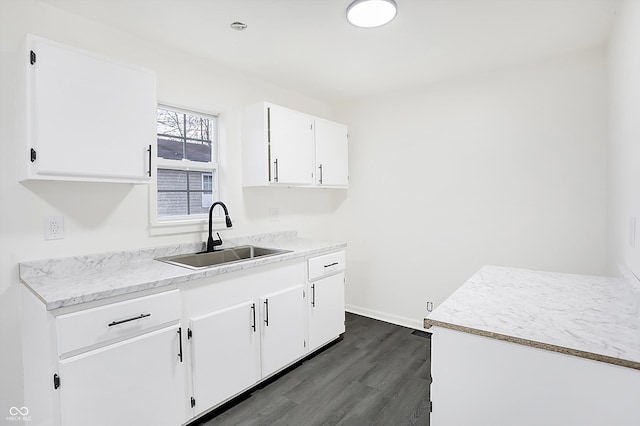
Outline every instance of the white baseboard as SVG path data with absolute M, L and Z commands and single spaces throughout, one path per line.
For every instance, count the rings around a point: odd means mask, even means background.
M 346 305 L 346 311 L 352 313 L 383 321 L 398 325 L 423 331 L 425 331 L 422 318 L 418 320 L 377 311 L 352 305 Z

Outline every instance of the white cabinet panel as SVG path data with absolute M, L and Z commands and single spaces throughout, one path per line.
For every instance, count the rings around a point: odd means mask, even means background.
M 179 341 L 178 326 L 173 326 L 89 352 L 59 362 L 60 388 L 61 424 L 65 426 L 109 426 L 121 424 L 140 425 L 160 425 L 174 426 L 184 422 L 184 408 L 185 404 L 183 367 L 179 360 Z
M 345 331 L 344 273 L 340 273 L 335 275 L 312 282 L 309 287 L 308 315 L 309 331 L 309 349 L 313 350 L 336 338 Z
M 348 131 L 347 126 L 329 121 L 320 119 L 315 119 L 315 145 L 316 153 L 315 157 L 316 171 L 316 184 L 329 187 L 344 187 L 348 186 Z
M 266 377 L 299 358 L 303 355 L 305 350 L 304 343 L 305 333 L 303 287 L 301 285 L 260 297 L 260 304 L 262 308 L 262 337 L 261 346 L 262 376 Z
M 250 301 L 191 319 L 190 326 L 192 334 L 191 342 L 191 362 L 195 403 L 195 415 L 216 405 L 256 383 L 260 378 L 258 313 L 254 302 Z
M 50 179 L 131 182 L 146 182 L 149 178 L 150 149 L 155 145 L 156 119 L 155 74 L 150 71 L 120 63 L 37 37 L 29 35 L 22 54 L 26 61 L 25 104 L 24 119 L 26 148 L 19 158 L 27 162 L 22 179 Z M 28 160 L 31 149 L 35 151 L 35 157 Z
M 312 184 L 314 146 L 313 121 L 311 117 L 294 111 L 271 105 L 267 109 L 269 128 L 269 135 L 270 157 L 272 170 L 271 175 L 271 182 L 282 184 Z

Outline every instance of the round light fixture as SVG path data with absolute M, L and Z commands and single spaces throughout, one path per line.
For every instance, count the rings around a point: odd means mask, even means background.
M 393 0 L 355 0 L 347 7 L 347 20 L 352 24 L 358 27 L 367 28 L 371 28 L 385 25 L 394 19 L 397 13 L 397 3 Z

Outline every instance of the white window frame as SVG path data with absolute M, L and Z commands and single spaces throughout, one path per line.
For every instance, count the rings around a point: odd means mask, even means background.
M 160 235 L 182 233 L 193 233 L 207 231 L 208 227 L 208 214 L 179 215 L 168 217 L 158 217 L 158 199 L 157 170 L 163 168 L 186 171 L 206 172 L 216 177 L 212 182 L 212 196 L 213 200 L 220 199 L 220 186 L 219 182 L 220 176 L 219 158 L 220 132 L 220 115 L 188 108 L 175 106 L 171 104 L 159 103 L 157 108 L 195 115 L 199 115 L 209 118 L 216 118 L 216 125 L 212 130 L 215 140 L 212 147 L 212 162 L 200 162 L 183 159 L 179 160 L 173 160 L 157 157 L 157 143 L 152 151 L 152 176 L 149 191 L 150 235 Z M 214 212 L 214 229 L 223 228 L 225 223 L 219 212 Z

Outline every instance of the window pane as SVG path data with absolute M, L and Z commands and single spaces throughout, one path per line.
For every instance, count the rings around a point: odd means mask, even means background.
M 213 116 L 208 117 L 160 108 L 157 112 L 157 157 L 174 160 L 180 160 L 184 159 L 201 162 L 209 162 L 213 160 L 212 153 L 214 141 L 215 127 L 217 118 Z
M 197 116 L 189 115 L 185 115 L 186 119 L 186 137 L 196 140 L 211 141 L 210 132 L 210 124 L 209 119 Z
M 211 203 L 207 202 L 211 199 L 211 194 L 206 194 L 202 192 L 191 192 L 189 196 L 191 214 L 208 214 Z M 215 213 L 214 216 L 218 216 Z
M 163 217 L 181 215 L 187 215 L 187 192 L 158 192 L 158 216 Z
M 184 128 L 182 121 L 183 119 L 183 114 L 177 112 L 159 108 L 157 111 L 157 131 L 158 135 L 165 135 L 170 136 L 183 137 L 182 129 Z
M 211 162 L 211 143 L 209 142 L 206 143 L 197 141 L 188 141 L 185 146 L 185 153 L 184 158 L 192 161 L 205 162 Z
M 215 193 L 213 194 L 215 171 L 209 172 L 166 169 L 158 169 L 157 179 L 158 181 L 158 216 L 165 216 L 186 215 L 201 214 L 207 214 L 210 206 L 213 202 Z
M 157 146 L 158 157 L 167 159 L 176 160 L 181 160 L 185 157 L 184 152 L 184 144 L 183 139 L 179 139 L 168 137 L 164 137 L 158 136 L 158 148 Z
M 158 169 L 157 174 L 157 181 L 158 191 L 176 190 L 185 191 L 187 190 L 187 172 L 180 170 L 162 169 Z

